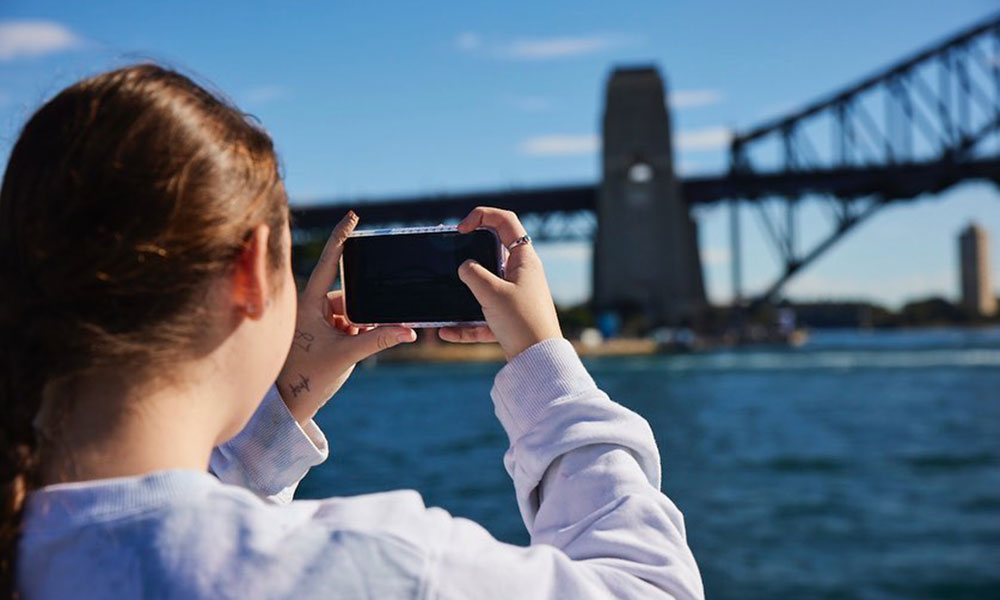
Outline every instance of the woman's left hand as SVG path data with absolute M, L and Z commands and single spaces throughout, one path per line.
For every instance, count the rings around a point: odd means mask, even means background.
M 357 362 L 380 351 L 401 343 L 415 341 L 416 333 L 411 328 L 394 326 L 360 329 L 351 325 L 346 318 L 342 291 L 328 291 L 335 280 L 344 243 L 359 220 L 352 210 L 337 225 L 329 238 L 304 290 L 299 298 L 296 328 L 291 348 L 276 384 L 281 395 L 292 414 L 299 423 L 305 423 L 338 391 L 352 372 Z

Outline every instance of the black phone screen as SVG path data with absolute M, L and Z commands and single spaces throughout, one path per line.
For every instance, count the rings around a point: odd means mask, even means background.
M 468 288 L 458 277 L 457 270 L 466 259 L 474 259 L 495 274 L 500 273 L 497 237 L 489 230 L 476 230 L 467 234 L 461 234 L 453 231 L 353 237 L 346 239 L 343 250 L 343 272 L 347 317 L 351 322 L 364 324 L 466 321 L 484 321 L 481 307 Z

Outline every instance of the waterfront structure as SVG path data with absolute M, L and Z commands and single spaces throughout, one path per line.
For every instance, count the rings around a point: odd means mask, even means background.
M 593 260 L 593 303 L 596 310 L 612 310 L 642 313 L 652 324 L 673 324 L 696 318 L 706 304 L 695 224 L 681 195 L 673 164 L 670 117 L 667 111 L 663 80 L 655 67 L 615 69 L 611 76 L 607 88 L 603 120 L 602 177 L 596 204 L 597 223 Z
M 1000 130 L 1000 96 L 988 94 L 1000 80 L 1000 70 L 984 70 L 981 57 L 1000 41 L 1000 15 L 994 15 L 947 38 L 919 49 L 895 63 L 756 126 L 731 133 L 728 168 L 721 172 L 688 177 L 669 185 L 661 179 L 666 161 L 631 162 L 627 172 L 609 171 L 619 182 L 581 182 L 573 184 L 362 200 L 293 208 L 295 244 L 311 242 L 321 246 L 329 231 L 350 207 L 359 211 L 366 226 L 430 225 L 461 218 L 477 205 L 497 206 L 517 212 L 536 242 L 559 241 L 591 242 L 598 234 L 626 243 L 633 231 L 626 229 L 615 234 L 599 208 L 615 185 L 622 189 L 617 197 L 641 199 L 643 185 L 678 188 L 683 204 L 690 209 L 728 204 L 733 304 L 754 306 L 778 297 L 784 285 L 882 208 L 917 198 L 929 198 L 965 180 L 996 181 L 1000 168 L 1000 151 L 993 141 Z M 779 262 L 774 281 L 756 292 L 744 294 L 742 276 L 742 213 L 752 212 Z M 828 220 L 826 230 L 802 230 L 798 223 L 803 200 L 826 209 Z M 636 146 L 662 149 L 666 139 L 655 145 L 645 141 L 651 130 L 669 135 L 669 119 L 650 112 L 654 122 L 629 126 L 641 139 Z M 662 244 L 650 244 L 628 262 L 649 265 L 666 259 Z M 678 191 L 654 191 L 655 202 L 678 206 Z M 671 301 L 676 308 L 655 315 L 686 314 L 698 296 L 694 301 Z M 649 104 L 648 88 L 638 85 L 636 103 Z M 699 287 L 691 274 L 678 279 L 690 291 Z M 607 268 L 594 267 L 599 279 L 617 276 Z M 691 244 L 682 236 L 675 244 L 684 256 Z M 642 306 L 668 306 L 654 297 L 641 301 Z M 656 289 L 654 295 L 680 289 L 672 283 Z M 668 231 L 685 230 L 684 219 L 677 219 Z M 685 271 L 694 263 L 686 258 L 677 258 Z M 726 139 L 726 131 L 713 131 L 713 138 Z M 298 269 L 307 275 L 307 264 Z
M 972 223 L 959 235 L 959 248 L 961 303 L 964 308 L 972 314 L 978 316 L 993 316 L 996 312 L 997 304 L 996 297 L 991 284 L 989 260 L 989 239 L 988 232 L 976 223 Z

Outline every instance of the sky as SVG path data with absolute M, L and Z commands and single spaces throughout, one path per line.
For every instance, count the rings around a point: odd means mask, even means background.
M 0 0 L 0 159 L 4 162 L 23 122 L 46 99 L 79 78 L 131 62 L 155 60 L 194 75 L 260 119 L 276 141 L 293 204 L 597 181 L 600 175 L 600 122 L 604 83 L 615 65 L 656 64 L 669 88 L 677 169 L 681 176 L 718 173 L 726 169 L 726 147 L 732 134 L 835 90 L 920 47 L 994 14 L 998 3 L 984 0 L 900 0 L 826 2 L 723 1 L 423 2 L 74 2 Z M 786 291 L 795 299 L 869 299 L 897 306 L 909 299 L 934 295 L 957 297 L 957 232 L 973 219 L 1000 236 L 1000 196 L 994 185 L 972 182 L 937 196 L 885 208 L 796 277 Z M 722 303 L 730 298 L 727 212 L 720 207 L 696 212 L 706 283 L 710 299 Z M 585 300 L 590 290 L 589 246 L 579 243 L 539 245 L 557 302 L 569 304 Z M 744 217 L 744 280 L 747 293 L 764 289 L 779 268 L 755 221 Z M 823 225 L 818 208 L 802 215 L 802 231 L 817 234 Z M 1000 240 L 992 240 L 992 265 L 1000 265 Z

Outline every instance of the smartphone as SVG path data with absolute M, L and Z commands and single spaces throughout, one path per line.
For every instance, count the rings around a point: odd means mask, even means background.
M 456 226 L 437 226 L 356 231 L 344 242 L 340 270 L 347 319 L 354 325 L 363 326 L 399 324 L 417 328 L 485 324 L 481 306 L 466 285 L 458 277 L 457 270 L 465 260 L 474 259 L 497 276 L 503 277 L 503 247 L 496 233 L 492 229 L 480 228 L 466 234 L 459 233 Z

